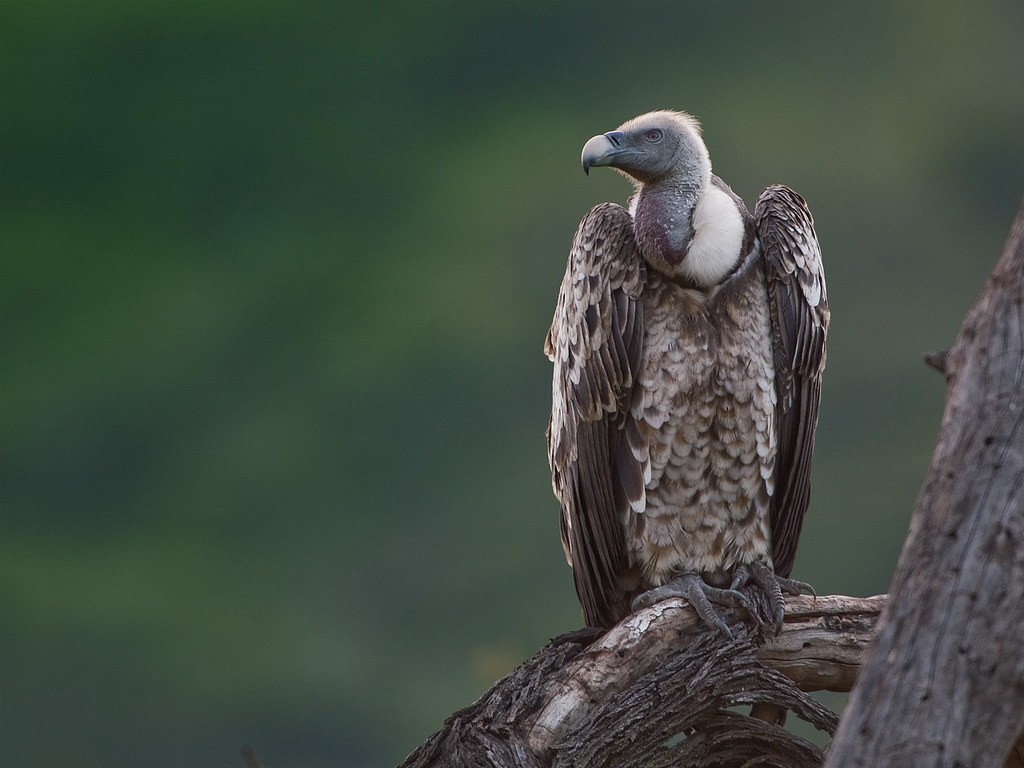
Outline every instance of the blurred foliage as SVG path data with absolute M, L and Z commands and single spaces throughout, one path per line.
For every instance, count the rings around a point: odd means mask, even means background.
M 684 108 L 701 118 L 717 172 L 750 202 L 767 182 L 790 183 L 811 202 L 825 254 L 834 319 L 811 506 L 796 572 L 824 593 L 870 594 L 886 590 L 942 413 L 942 379 L 921 364 L 922 353 L 947 346 L 998 254 L 1021 195 L 1024 169 L 1024 7 L 1017 3 L 474 3 L 68 2 L 7 0 L 0 7 L 0 296 L 2 311 L 0 614 L 0 764 L 12 766 L 237 766 L 246 741 L 274 768 L 391 765 L 548 638 L 581 624 L 569 571 L 562 558 L 544 451 L 550 369 L 540 351 L 572 232 L 589 205 L 629 193 L 615 173 L 581 174 L 577 155 L 585 139 L 649 108 Z

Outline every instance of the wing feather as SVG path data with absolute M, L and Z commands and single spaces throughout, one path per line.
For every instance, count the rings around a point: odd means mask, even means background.
M 771 517 L 773 560 L 776 573 L 786 577 L 791 572 L 804 515 L 809 502 L 811 463 L 826 354 L 825 348 L 829 317 L 825 280 L 820 251 L 811 216 L 804 199 L 784 185 L 767 187 L 758 200 L 754 214 L 766 271 L 772 326 L 777 398 L 778 449 Z
M 635 244 L 631 217 L 623 207 L 608 203 L 596 206 L 583 219 L 574 238 L 553 321 L 545 343 L 545 352 L 554 363 L 551 417 L 548 428 L 548 449 L 554 492 L 560 502 L 562 541 L 587 623 L 592 626 L 610 626 L 628 610 L 619 581 L 628 564 L 622 522 L 635 495 L 643 493 L 643 471 L 623 439 L 632 392 L 641 359 L 644 325 L 640 298 L 646 278 L 645 267 Z

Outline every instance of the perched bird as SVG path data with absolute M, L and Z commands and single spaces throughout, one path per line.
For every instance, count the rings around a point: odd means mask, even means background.
M 783 185 L 765 188 L 751 216 L 741 199 L 713 173 L 697 120 L 682 112 L 656 110 L 586 142 L 582 152 L 583 169 L 609 165 L 631 179 L 635 189 L 627 208 L 609 202 L 596 205 L 582 220 L 573 241 L 545 351 L 554 364 L 548 450 L 555 494 L 560 501 L 562 542 L 588 626 L 610 627 L 637 608 L 671 597 L 685 597 L 707 623 L 731 634 L 712 604 L 750 606 L 740 588 L 754 581 L 768 596 L 778 631 L 783 617 L 783 592 L 794 594 L 810 587 L 789 578 L 806 507 L 829 316 L 819 247 L 808 208 L 801 197 Z

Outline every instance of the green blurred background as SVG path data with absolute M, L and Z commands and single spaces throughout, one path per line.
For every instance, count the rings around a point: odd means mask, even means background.
M 576 222 L 593 203 L 626 198 L 629 186 L 611 171 L 582 175 L 578 152 L 587 138 L 651 108 L 684 108 L 701 118 L 716 170 L 750 203 L 768 182 L 790 183 L 810 201 L 824 250 L 833 320 L 812 502 L 795 574 L 824 592 L 864 595 L 886 591 L 942 414 L 942 378 L 922 365 L 922 353 L 947 347 L 998 255 L 1024 189 L 1024 12 L 1021 2 L 943 3 L 487 3 L 7 2 L 0 4 L 0 232 L 2 311 L 0 619 L 0 764 L 7 766 L 242 766 L 237 748 L 249 741 L 270 768 L 393 765 L 506 670 L 582 620 L 561 551 L 544 449 L 551 369 L 540 351 Z

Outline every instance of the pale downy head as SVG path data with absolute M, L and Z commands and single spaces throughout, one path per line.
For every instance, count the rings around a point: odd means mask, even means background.
M 731 273 L 740 260 L 745 231 L 743 214 L 733 195 L 711 185 L 711 163 L 696 120 L 683 112 L 663 110 L 644 114 L 626 122 L 616 130 L 591 138 L 583 148 L 581 160 L 585 171 L 594 166 L 609 166 L 621 172 L 631 180 L 636 190 L 629 203 L 637 245 L 648 264 L 674 280 L 705 290 L 713 288 Z
M 584 170 L 589 173 L 590 167 L 607 166 L 617 169 L 639 185 L 666 182 L 699 190 L 710 182 L 711 165 L 707 150 L 700 136 L 700 128 L 696 119 L 686 113 L 668 110 L 660 110 L 641 115 L 622 124 L 618 129 L 591 138 L 584 146 L 581 159 Z

